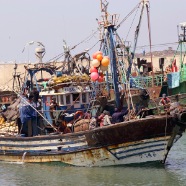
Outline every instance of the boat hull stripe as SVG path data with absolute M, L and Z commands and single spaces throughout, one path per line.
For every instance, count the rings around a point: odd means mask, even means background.
M 161 149 L 155 149 L 147 151 L 144 151 L 137 153 L 132 154 L 119 157 L 118 158 L 119 160 L 127 158 L 134 156 L 138 156 L 146 153 L 150 153 L 159 151 L 163 151 L 166 149 L 163 148 L 159 148 Z
M 167 145 L 164 143 L 160 143 L 162 144 L 153 145 L 145 146 L 137 148 L 129 149 L 130 150 L 125 150 L 114 153 L 112 154 L 118 155 L 124 153 L 126 153 L 136 151 L 146 149 L 148 148 L 159 147 Z

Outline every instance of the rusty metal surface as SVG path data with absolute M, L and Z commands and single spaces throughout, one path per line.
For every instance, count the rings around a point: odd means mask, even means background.
M 155 100 L 153 99 L 159 98 L 162 87 L 163 86 L 156 86 L 152 87 L 149 87 L 147 88 L 150 96 L 150 99 Z
M 145 139 L 149 139 L 154 137 L 158 137 L 165 136 L 165 126 L 166 128 L 166 133 L 167 135 L 171 134 L 172 130 L 175 125 L 171 120 L 170 118 L 162 117 L 157 117 L 159 118 L 140 119 L 133 122 L 132 121 L 127 123 L 120 124 L 114 125 L 110 127 L 105 127 L 101 129 L 103 130 L 96 129 L 87 133 L 86 132 L 87 141 L 89 146 L 103 146 L 107 145 L 123 143 L 141 140 Z
M 21 154 L 17 155 L 6 154 L 6 155 L 0 154 L 0 161 L 23 162 L 29 162 L 27 163 L 36 162 L 40 163 L 45 162 L 61 162 L 67 164 L 81 166 L 105 166 L 112 165 L 127 164 L 139 162 L 153 161 L 162 160 L 163 156 L 164 147 L 166 143 L 170 136 L 166 137 L 154 138 L 148 140 L 144 140 L 133 142 L 125 143 L 117 145 L 108 146 L 107 148 L 104 147 L 88 149 L 87 150 L 68 153 L 64 153 L 59 151 L 58 154 L 51 154 L 53 153 L 32 155 L 29 153 L 25 152 Z M 163 141 L 162 147 L 159 151 L 160 145 Z M 149 152 L 150 149 L 153 152 Z M 121 154 L 124 153 L 124 156 Z
M 170 134 L 172 130 L 175 125 L 176 124 L 172 122 L 171 118 L 166 118 L 166 116 L 157 116 L 159 117 L 146 118 L 117 124 L 113 124 L 113 125 L 100 128 L 97 128 L 93 130 L 67 134 L 61 134 L 51 135 L 32 137 L 0 137 L 0 140 L 7 141 L 11 140 L 12 141 L 21 141 L 19 142 L 28 141 L 40 141 L 44 140 L 61 139 L 68 139 L 75 140 L 79 137 L 85 135 L 87 141 L 90 146 L 105 145 L 109 145 L 121 143 L 126 142 L 130 142 L 138 140 L 147 139 L 158 136 L 160 137 L 165 135 L 165 126 L 167 126 L 166 134 Z
M 107 165 L 113 165 L 122 163 L 126 164 L 124 160 L 119 161 L 120 155 L 123 152 L 130 146 L 139 146 L 136 150 L 147 148 L 146 146 L 142 146 L 148 141 L 147 144 L 152 143 L 149 147 L 155 154 L 157 144 L 162 146 L 167 139 L 165 140 L 166 136 L 170 136 L 175 125 L 170 117 L 162 116 L 142 119 L 126 122 L 125 122 L 88 131 L 80 132 L 69 134 L 60 134 L 43 136 L 33 137 L 0 137 L 0 160 L 11 161 L 21 161 L 25 152 L 24 162 L 39 162 L 60 161 L 71 164 L 80 166 Z M 151 154 L 152 158 L 148 157 L 148 153 L 146 156 L 151 160 L 149 161 L 159 159 L 163 149 L 158 147 L 156 157 Z M 135 161 L 142 161 L 139 157 L 143 156 L 138 152 L 137 158 L 134 154 Z M 131 154 L 130 153 L 127 162 L 132 162 Z M 122 151 L 117 155 L 112 155 L 117 153 L 118 151 Z M 145 163 L 145 158 L 142 159 Z

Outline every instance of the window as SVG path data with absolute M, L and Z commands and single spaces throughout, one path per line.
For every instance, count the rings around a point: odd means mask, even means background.
M 73 103 L 75 100 L 76 103 L 80 101 L 80 97 L 78 92 L 77 94 L 73 94 Z
M 82 93 L 82 103 L 86 103 L 87 101 L 87 94 L 86 93 Z
M 52 98 L 51 99 L 55 101 L 57 104 L 58 102 L 58 96 L 52 96 Z
M 71 104 L 71 98 L 69 93 L 67 96 L 66 94 L 66 104 Z
M 60 104 L 60 105 L 64 105 L 64 102 L 63 95 L 61 95 L 59 96 Z

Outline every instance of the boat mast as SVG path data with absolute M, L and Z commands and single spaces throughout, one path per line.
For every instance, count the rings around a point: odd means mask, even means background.
M 120 101 L 120 94 L 118 85 L 119 85 L 118 75 L 117 66 L 117 61 L 114 37 L 115 31 L 116 31 L 115 26 L 115 21 L 116 15 L 109 15 L 108 10 L 107 12 L 108 2 L 105 0 L 101 0 L 101 11 L 103 14 L 103 20 L 104 32 L 106 37 L 105 38 L 107 41 L 103 43 L 107 43 L 108 46 L 106 47 L 108 50 L 108 54 L 110 58 L 111 75 L 112 79 L 113 86 L 115 94 L 115 99 L 117 109 L 118 107 L 119 109 L 121 104 Z
M 129 79 L 131 72 L 132 65 L 134 58 L 137 45 L 139 34 L 140 29 L 143 15 L 145 7 L 146 7 L 147 13 L 148 24 L 149 36 L 150 47 L 151 59 L 151 67 L 153 72 L 152 58 L 151 47 L 151 37 L 150 22 L 149 7 L 149 0 L 141 0 L 141 5 L 142 5 L 139 21 L 135 31 L 134 44 L 133 53 L 132 51 L 130 62 L 129 60 L 129 65 L 127 74 L 127 78 Z
M 18 91 L 22 90 L 21 89 L 21 87 L 20 76 L 21 74 L 17 72 L 17 67 L 18 67 L 17 63 L 15 63 L 14 68 L 13 80 L 13 84 L 12 89 Z M 17 83 L 19 84 L 15 86 L 15 83 Z
M 180 63 L 182 69 L 183 66 L 183 61 L 184 63 L 183 54 L 183 45 L 186 41 L 186 22 L 182 22 L 184 23 L 180 23 L 180 29 L 182 30 L 182 34 L 179 34 L 179 38 L 180 52 Z
M 64 45 L 63 46 L 64 50 L 64 54 L 65 56 L 64 60 L 67 64 L 68 73 L 69 72 L 72 70 L 73 66 L 70 64 L 72 59 L 71 58 L 70 49 L 67 45 L 66 41 L 64 40 L 63 39 Z

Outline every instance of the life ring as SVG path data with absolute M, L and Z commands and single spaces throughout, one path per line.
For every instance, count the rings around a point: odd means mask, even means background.
M 80 116 L 82 117 L 84 114 L 82 111 L 77 111 L 74 115 L 75 120 L 76 119 Z

